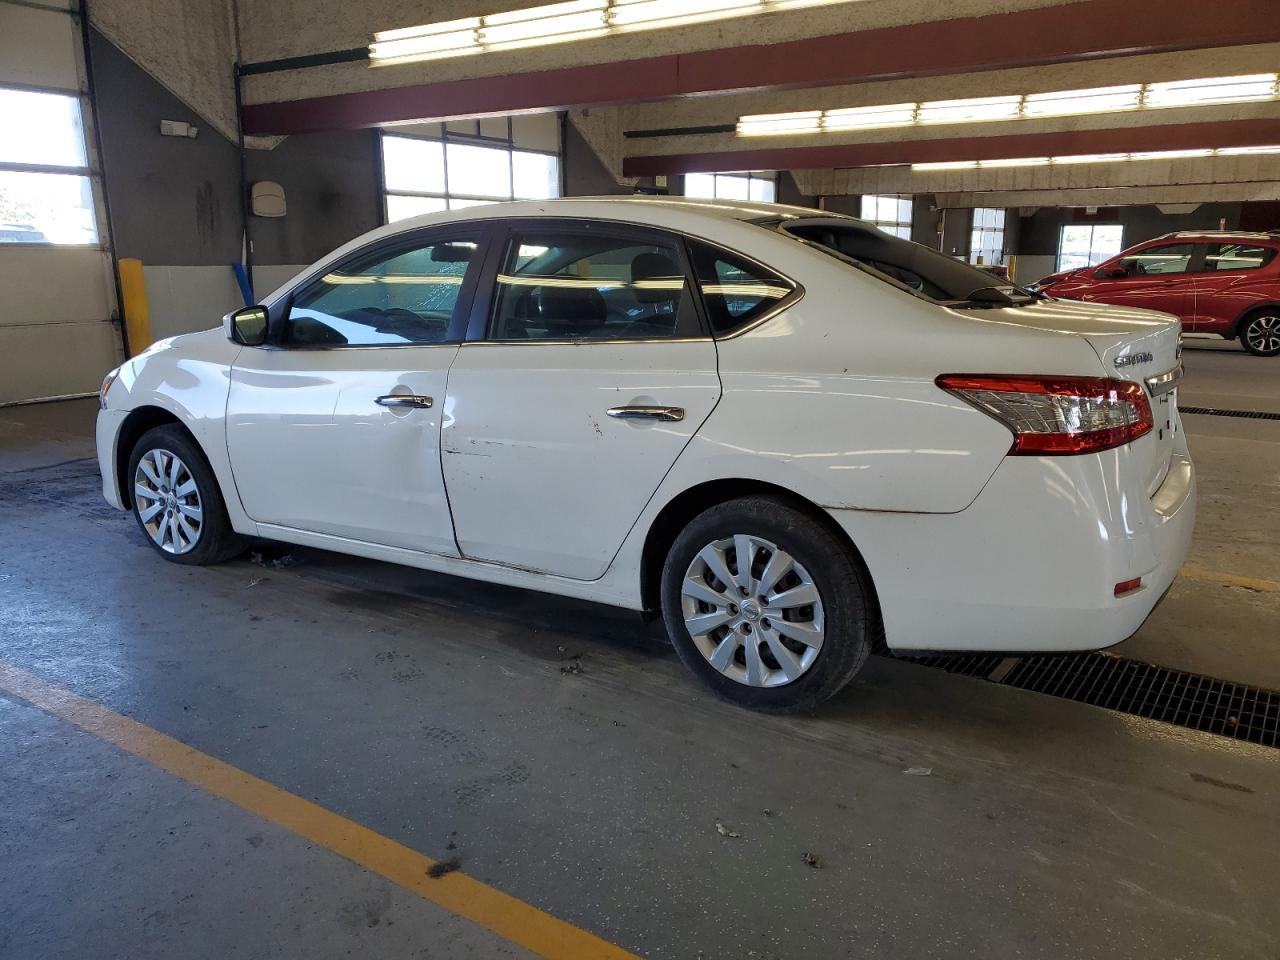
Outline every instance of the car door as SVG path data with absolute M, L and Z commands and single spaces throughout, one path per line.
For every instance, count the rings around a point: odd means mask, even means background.
M 1194 274 L 1195 291 L 1193 315 L 1186 329 L 1233 336 L 1236 321 L 1252 306 L 1258 303 L 1274 301 L 1280 289 L 1273 263 L 1278 250 L 1269 243 L 1261 241 L 1226 241 L 1196 244 L 1203 250 L 1200 269 Z
M 442 435 L 443 468 L 459 546 L 465 557 L 584 580 L 601 577 L 662 479 L 720 398 L 716 353 L 691 285 L 683 241 L 673 234 L 603 222 L 542 220 L 514 222 L 493 253 L 473 311 L 471 338 L 461 347 L 450 372 Z
M 226 420 L 228 449 L 239 496 L 248 515 L 260 524 L 443 555 L 458 555 L 440 468 L 439 433 L 449 367 L 458 350 L 480 268 L 482 235 L 476 226 L 457 226 L 393 239 L 362 250 L 306 282 L 274 312 L 269 345 L 242 350 L 232 370 Z
M 1188 241 L 1140 247 L 1104 264 L 1095 271 L 1093 285 L 1079 294 L 1077 299 L 1157 310 L 1186 319 L 1192 315 L 1194 302 L 1192 272 L 1198 247 Z

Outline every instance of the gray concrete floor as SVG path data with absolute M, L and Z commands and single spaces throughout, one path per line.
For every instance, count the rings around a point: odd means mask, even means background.
M 683 958 L 971 957 L 1278 957 L 1280 918 L 1274 907 L 1280 855 L 1280 752 L 878 658 L 818 717 L 785 719 L 746 714 L 702 694 L 667 649 L 624 612 L 307 550 L 286 570 L 241 561 L 194 570 L 157 561 L 126 517 L 102 504 L 90 451 L 91 402 L 0 410 L 0 659 L 66 687 L 413 848 L 442 859 L 452 842 L 466 873 L 643 956 Z M 465 920 L 18 700 L 0 694 L 0 957 L 483 957 L 526 955 Z M 1221 573 L 1276 580 L 1280 423 L 1188 416 L 1187 428 L 1203 479 L 1193 564 Z M 1121 653 L 1280 689 L 1280 595 L 1187 578 Z M 1280 398 L 1280 360 L 1227 369 L 1226 351 L 1188 351 L 1187 405 L 1209 396 Z M 822 858 L 819 870 L 801 862 L 805 850 Z M 720 837 L 717 821 L 743 836 Z

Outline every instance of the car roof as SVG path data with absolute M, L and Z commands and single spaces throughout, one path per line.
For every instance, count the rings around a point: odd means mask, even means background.
M 1266 240 L 1274 242 L 1280 240 L 1280 231 L 1176 231 L 1157 238 L 1162 240 L 1171 238 L 1188 239 L 1209 239 L 1214 240 L 1225 239 Z

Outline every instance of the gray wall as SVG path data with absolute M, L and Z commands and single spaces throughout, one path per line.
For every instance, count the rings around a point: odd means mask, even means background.
M 578 196 L 628 195 L 633 192 L 631 188 L 618 183 L 599 159 L 594 151 L 572 123 L 563 123 L 563 171 L 564 195 L 569 197 Z
M 248 182 L 267 180 L 278 182 L 284 188 L 287 210 L 285 218 L 250 217 L 249 228 L 255 265 L 308 264 L 361 234 L 382 224 L 378 135 L 373 129 L 347 132 L 311 134 L 289 137 L 272 150 L 249 150 L 247 157 Z
M 1060 227 L 1065 224 L 1121 224 L 1124 228 L 1123 243 L 1126 247 L 1171 232 L 1182 230 L 1217 230 L 1225 217 L 1227 230 L 1238 228 L 1241 206 L 1238 202 L 1201 204 L 1195 211 L 1185 214 L 1164 214 L 1156 206 L 1130 206 L 1114 208 L 1100 208 L 1096 214 L 1088 215 L 1083 208 L 1044 208 L 1020 220 L 1018 244 L 1014 252 L 1024 255 L 1057 257 Z
M 209 126 L 95 30 L 91 32 L 95 87 L 117 256 L 141 258 L 145 263 L 181 265 L 229 264 L 240 258 L 241 232 L 238 148 Z M 195 140 L 160 136 L 159 125 L 162 119 L 185 121 L 201 128 Z

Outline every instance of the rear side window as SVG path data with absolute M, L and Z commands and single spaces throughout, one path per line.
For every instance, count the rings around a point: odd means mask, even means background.
M 699 335 L 698 322 L 676 241 L 601 232 L 540 230 L 519 231 L 511 240 L 498 277 L 490 339 L 507 341 L 544 340 L 648 340 Z
M 1204 270 L 1209 272 L 1259 269 L 1272 261 L 1277 253 L 1275 248 L 1256 244 L 1240 243 L 1222 243 L 1208 245 Z
M 695 273 L 708 313 L 713 335 L 722 336 L 747 326 L 766 314 L 794 293 L 795 287 L 790 281 L 760 265 L 723 250 L 695 241 L 690 244 Z

